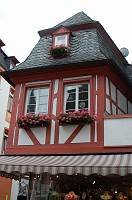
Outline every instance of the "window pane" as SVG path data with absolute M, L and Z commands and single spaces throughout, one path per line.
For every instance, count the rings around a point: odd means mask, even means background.
M 67 101 L 75 101 L 76 97 L 75 93 L 71 93 L 67 94 Z
M 33 89 L 29 90 L 29 96 L 28 94 L 29 98 L 31 96 L 36 96 L 37 94 L 37 90 L 36 89 Z
M 39 105 L 38 112 L 41 113 L 47 113 L 47 105 Z
M 66 105 L 66 111 L 74 111 L 75 109 L 75 102 L 67 102 Z
M 79 93 L 79 100 L 83 100 L 88 99 L 88 92 L 81 92 L 83 93 Z
M 48 98 L 46 97 L 41 96 L 40 98 L 39 96 L 39 104 L 47 104 L 48 102 Z
M 79 89 L 79 92 L 86 91 L 88 91 L 88 84 L 80 84 L 82 85 L 78 85 Z
M 36 97 L 30 97 L 29 100 L 29 104 L 36 104 Z
M 39 95 L 41 96 L 48 95 L 49 91 L 49 89 L 47 88 L 41 88 L 40 90 L 40 94 Z
M 79 108 L 77 109 L 81 109 L 88 108 L 88 100 L 84 101 L 79 101 Z
M 55 39 L 55 45 L 62 45 L 62 44 L 66 45 L 66 35 L 62 35 L 64 36 L 57 36 Z
M 35 113 L 35 111 L 36 105 L 28 105 L 27 108 L 27 113 Z
M 67 86 L 66 89 L 68 93 L 75 92 L 76 92 L 76 86 L 72 85 L 71 86 Z
M 27 92 L 27 107 L 26 109 L 27 113 L 39 113 L 39 112 L 43 113 L 47 112 L 48 108 L 48 100 L 49 88 L 39 88 L 37 89 L 29 89 Z

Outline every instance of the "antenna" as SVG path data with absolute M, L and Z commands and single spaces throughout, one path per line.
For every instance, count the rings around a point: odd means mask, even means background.
M 123 47 L 120 49 L 120 50 L 123 56 L 126 57 L 129 55 L 129 52 L 127 48 Z

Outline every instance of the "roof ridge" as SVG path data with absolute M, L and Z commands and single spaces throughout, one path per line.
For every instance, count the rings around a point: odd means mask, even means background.
M 66 26 L 77 25 L 84 24 L 89 22 L 93 22 L 95 20 L 93 20 L 82 11 L 79 12 L 75 14 L 69 18 L 61 22 L 55 26 L 51 28 L 56 28 L 62 25 L 62 26 Z

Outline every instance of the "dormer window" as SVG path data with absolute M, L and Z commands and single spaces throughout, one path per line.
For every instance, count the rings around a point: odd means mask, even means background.
M 52 46 L 49 48 L 49 52 L 51 56 L 51 58 L 63 58 L 68 56 L 69 54 L 69 41 L 70 31 L 64 27 L 62 26 L 58 28 L 53 34 Z
M 69 39 L 70 31 L 64 27 L 62 26 L 58 28 L 53 34 L 53 42 L 52 46 L 54 47 L 60 45 L 64 45 L 68 47 L 69 45 Z
M 68 46 L 68 35 L 58 35 L 60 36 L 55 36 L 55 46 L 63 45 Z

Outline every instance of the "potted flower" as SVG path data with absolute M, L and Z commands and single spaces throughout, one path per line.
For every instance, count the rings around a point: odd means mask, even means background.
M 64 112 L 60 112 L 59 116 L 57 118 L 58 122 L 59 120 L 59 125 L 74 124 L 88 124 L 92 123 L 95 119 L 96 121 L 96 116 L 91 115 L 89 111 L 87 110 L 79 110 L 81 111 L 66 112 L 68 113 Z
M 66 200 L 77 200 L 78 198 L 78 196 L 72 191 L 70 191 L 65 197 Z
M 50 55 L 55 58 L 66 57 L 68 54 L 68 47 L 64 45 L 57 45 L 54 47 L 50 47 L 49 50 Z
M 25 114 L 27 115 L 22 115 L 22 116 L 18 118 L 17 122 L 19 127 L 23 128 L 26 127 L 42 126 L 47 126 L 49 124 L 50 120 L 50 119 L 47 114 Z

